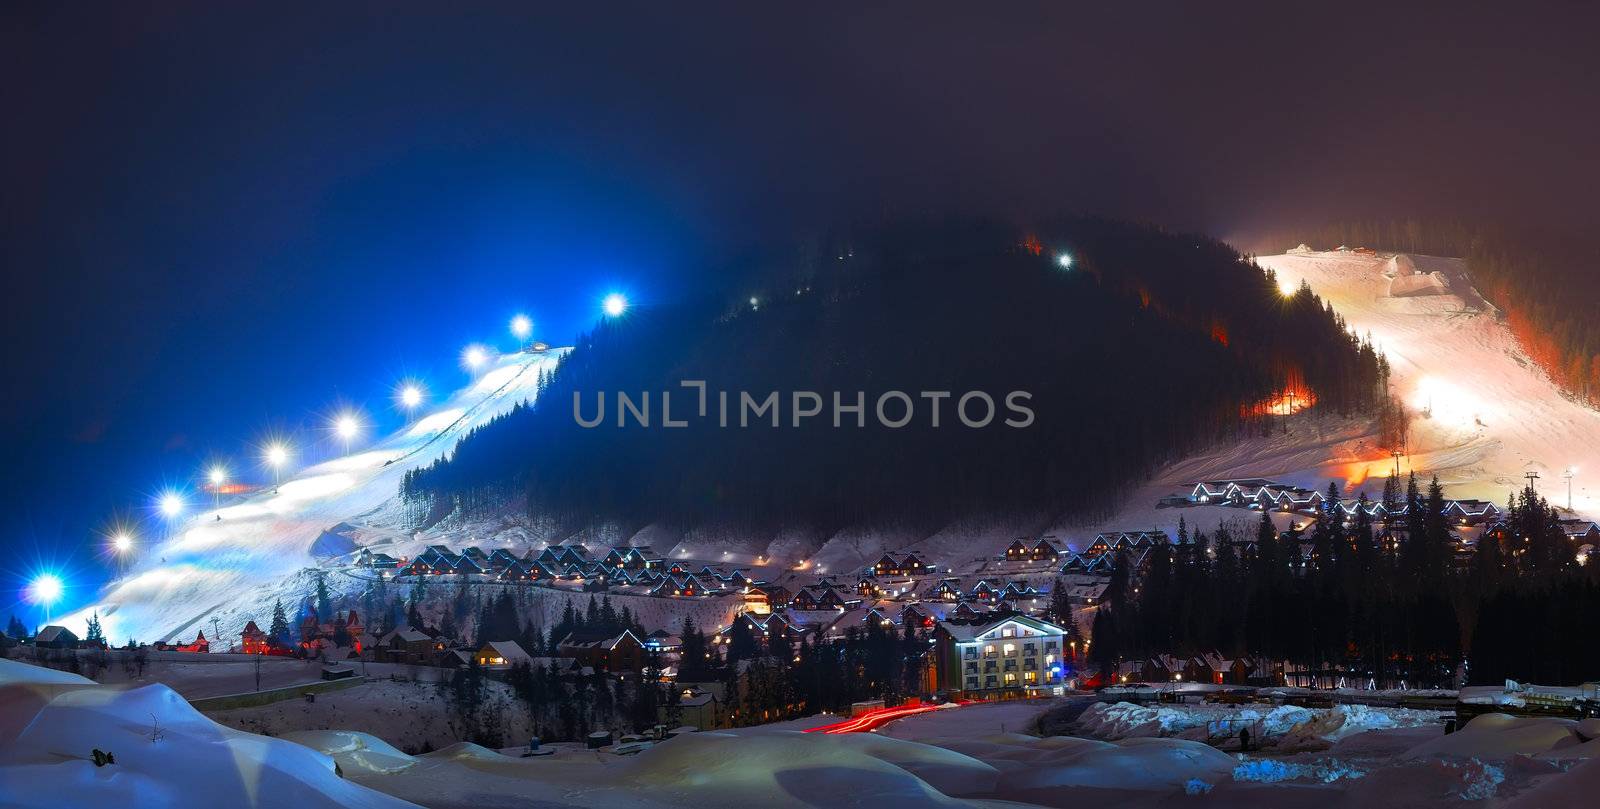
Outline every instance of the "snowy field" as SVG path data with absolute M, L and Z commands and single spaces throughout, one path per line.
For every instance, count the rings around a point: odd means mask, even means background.
M 907 720 L 879 734 L 824 735 L 779 728 L 686 734 L 629 757 L 561 745 L 553 757 L 525 758 L 464 743 L 415 757 L 365 732 L 311 729 L 271 738 L 218 725 L 161 684 L 121 689 L 13 661 L 0 661 L 0 801 L 15 807 L 139 806 L 451 807 L 572 806 L 576 807 L 837 806 L 980 806 L 999 800 L 1046 806 L 1101 804 L 1123 807 L 1447 807 L 1478 799 L 1493 807 L 1586 806 L 1600 783 L 1600 720 L 1518 719 L 1489 713 L 1447 737 L 1436 727 L 1400 727 L 1349 733 L 1322 751 L 1270 757 L 1234 755 L 1185 738 L 1134 738 L 1111 741 L 1058 736 L 1041 739 L 1014 731 L 1011 723 L 1027 724 L 1043 703 L 965 707 Z M 115 762 L 96 767 L 93 751 L 113 754 Z

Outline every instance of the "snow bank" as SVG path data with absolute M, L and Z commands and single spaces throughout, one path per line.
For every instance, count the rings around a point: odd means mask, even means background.
M 17 737 L 54 698 L 67 691 L 98 686 L 93 681 L 78 675 L 0 658 L 0 746 Z
M 205 718 L 168 687 L 153 685 L 129 690 L 94 687 L 76 688 L 53 697 L 18 735 L 0 745 L 0 794 L 8 807 L 58 807 L 69 794 L 74 806 L 123 806 L 135 795 L 141 807 L 292 805 L 304 809 L 315 807 L 389 807 L 410 805 L 339 778 L 332 759 L 302 745 L 227 729 Z M 115 756 L 114 763 L 96 767 L 91 754 L 97 749 Z
M 1028 769 L 1007 775 L 1006 789 L 1023 790 L 1066 787 L 1090 787 L 1147 790 L 1185 789 L 1190 781 L 1198 780 L 1211 785 L 1227 779 L 1235 764 L 1233 757 L 1201 743 L 1175 739 L 1133 739 L 1101 746 L 1071 745 L 1047 750 L 1047 754 L 1035 758 Z
M 1426 757 L 1471 758 L 1486 760 L 1505 760 L 1520 755 L 1550 758 L 1586 758 L 1600 755 L 1600 744 L 1579 731 L 1600 729 L 1593 724 L 1580 728 L 1580 723 L 1574 720 L 1549 717 L 1519 718 L 1496 712 L 1476 717 L 1455 733 L 1434 739 L 1412 748 L 1404 754 L 1405 758 L 1413 759 Z
M 1443 723 L 1443 712 L 1395 708 L 1379 708 L 1359 704 L 1341 705 L 1319 712 L 1308 719 L 1290 728 L 1278 744 L 1280 750 L 1303 750 L 1322 749 L 1344 738 L 1369 731 L 1426 726 Z
M 960 806 L 950 795 L 992 792 L 999 774 L 995 768 L 973 758 L 942 748 L 867 734 L 823 735 L 790 732 L 751 736 L 722 733 L 699 733 L 679 736 L 645 750 L 624 766 L 614 768 L 621 780 L 665 798 L 702 805 L 733 805 L 737 803 L 835 805 L 911 805 Z
M 284 733 L 281 738 L 316 750 L 332 757 L 344 773 L 369 773 L 386 774 L 401 771 L 416 765 L 418 760 L 370 734 L 348 731 L 315 730 Z
M 1451 287 L 1446 276 L 1436 271 L 1432 273 L 1397 276 L 1389 281 L 1389 297 L 1405 297 L 1448 294 Z
M 1392 277 L 1398 277 L 1411 276 L 1417 274 L 1417 265 L 1410 255 L 1398 254 L 1388 260 L 1384 271 Z

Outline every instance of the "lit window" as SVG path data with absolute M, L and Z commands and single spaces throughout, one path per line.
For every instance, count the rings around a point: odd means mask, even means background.
M 1003 648 L 1005 656 L 1014 656 L 1016 648 L 1014 644 L 1009 644 L 1004 644 Z

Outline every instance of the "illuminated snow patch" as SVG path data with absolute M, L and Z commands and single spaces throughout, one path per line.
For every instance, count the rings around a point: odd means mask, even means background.
M 333 471 L 355 471 L 380 467 L 400 456 L 401 453 L 395 451 L 373 450 L 331 460 L 319 465 L 317 469 Z M 295 481 L 279 486 L 280 492 L 296 483 L 304 481 Z
M 406 433 L 407 437 L 420 437 L 440 432 L 449 427 L 465 414 L 465 410 L 461 408 L 450 408 L 425 417 L 414 424 Z
M 473 394 L 485 394 L 490 393 L 503 386 L 523 370 L 524 366 L 519 363 L 515 363 L 502 366 L 486 373 L 473 385 L 472 390 Z
M 1460 427 L 1469 427 L 1481 423 L 1481 417 L 1485 415 L 1485 402 L 1463 388 L 1436 376 L 1425 376 L 1417 381 L 1416 389 L 1411 399 L 1411 405 L 1441 424 Z

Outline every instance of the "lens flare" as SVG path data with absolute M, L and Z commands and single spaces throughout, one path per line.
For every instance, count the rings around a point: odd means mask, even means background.
M 611 293 L 604 298 L 603 303 L 603 309 L 606 315 L 610 317 L 618 317 L 625 313 L 629 305 L 627 298 L 623 295 L 619 293 Z
M 176 492 L 169 491 L 161 495 L 158 501 L 159 509 L 163 515 L 169 518 L 176 517 L 182 513 L 185 507 L 184 499 Z
M 396 393 L 396 402 L 404 409 L 408 411 L 414 410 L 421 405 L 425 397 L 425 393 L 421 385 L 415 382 L 406 382 L 399 387 Z
M 347 442 L 353 439 L 360 433 L 361 423 L 358 417 L 352 412 L 344 412 L 335 417 L 333 424 L 333 430 L 340 439 Z
M 533 324 L 530 318 L 522 314 L 518 314 L 511 319 L 510 324 L 511 333 L 519 340 L 526 340 L 531 334 Z
M 263 451 L 263 459 L 265 463 L 275 469 L 280 469 L 289 459 L 289 447 L 282 441 L 273 441 L 266 445 Z
M 463 350 L 461 360 L 463 367 L 472 372 L 476 372 L 484 368 L 490 360 L 490 351 L 482 345 L 474 344 Z
M 47 573 L 36 576 L 28 586 L 28 593 L 30 600 L 37 604 L 50 605 L 59 600 L 64 590 L 64 585 L 61 579 L 54 574 Z

